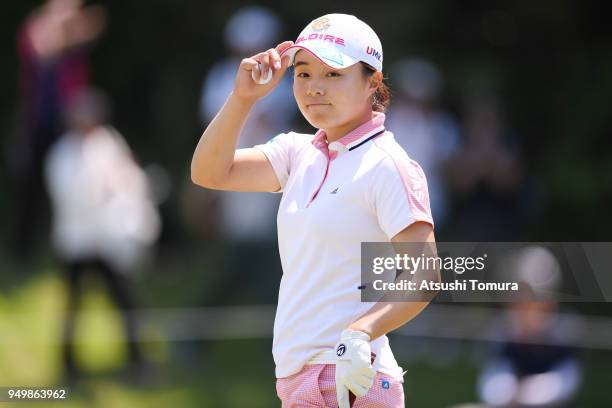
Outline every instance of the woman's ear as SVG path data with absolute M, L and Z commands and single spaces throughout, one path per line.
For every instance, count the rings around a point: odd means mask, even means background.
M 373 95 L 379 87 L 383 80 L 383 75 L 380 71 L 376 71 L 371 75 L 369 77 L 369 85 L 370 89 L 372 92 Z

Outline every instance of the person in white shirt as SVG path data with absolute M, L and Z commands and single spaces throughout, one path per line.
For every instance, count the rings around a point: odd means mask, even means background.
M 137 323 L 132 312 L 137 304 L 130 275 L 144 259 L 159 235 L 161 220 L 150 193 L 146 174 L 136 162 L 126 141 L 106 120 L 109 104 L 104 94 L 92 89 L 86 89 L 77 95 L 68 110 L 69 131 L 52 146 L 45 163 L 46 184 L 53 206 L 53 225 L 51 239 L 55 252 L 62 264 L 67 287 L 67 314 L 64 329 L 63 358 L 66 380 L 76 380 L 82 375 L 76 360 L 75 345 L 77 313 L 80 301 L 86 289 L 83 284 L 90 272 L 104 280 L 112 301 L 119 307 L 126 334 L 131 373 L 146 374 L 147 367 L 137 340 Z
M 383 82 L 382 68 L 383 54 L 380 40 L 368 25 L 351 15 L 330 14 L 312 21 L 294 41 L 285 41 L 274 48 L 242 60 L 233 89 L 223 106 L 204 132 L 195 150 L 191 166 L 192 182 L 207 188 L 237 191 L 283 192 L 277 218 L 279 247 L 283 270 L 274 329 L 273 352 L 276 365 L 277 391 L 283 407 L 313 406 L 366 407 L 399 407 L 404 405 L 402 370 L 393 356 L 386 334 L 411 320 L 426 307 L 428 301 L 367 303 L 360 301 L 360 260 L 361 242 L 435 242 L 426 179 L 421 169 L 394 140 L 393 134 L 385 129 L 384 111 L 389 102 L 389 90 Z M 319 130 L 313 135 L 290 132 L 278 135 L 265 144 L 236 150 L 237 141 L 246 118 L 256 101 L 270 92 L 278 85 L 289 66 L 293 66 L 293 90 L 298 107 L 308 122 Z
M 240 296 L 240 300 L 251 303 L 275 303 L 278 286 L 268 283 L 277 280 L 281 273 L 276 247 L 275 220 L 280 197 L 272 194 L 217 191 L 211 194 L 219 204 L 213 216 L 216 221 L 223 246 L 221 262 L 215 277 L 210 277 L 212 289 L 202 300 L 205 304 L 214 306 L 226 302 L 249 286 L 251 297 Z M 224 30 L 224 39 L 228 52 L 228 56 L 214 63 L 207 73 L 202 89 L 199 108 L 201 123 L 208 124 L 214 117 L 225 101 L 227 94 L 233 89 L 236 69 L 244 55 L 249 55 L 275 44 L 282 29 L 282 21 L 272 10 L 259 6 L 246 6 L 234 13 L 228 21 Z M 266 142 L 270 137 L 286 129 L 297 114 L 297 108 L 293 100 L 290 78 L 284 78 L 272 93 L 261 99 L 250 113 L 245 123 L 237 148 L 244 148 Z M 256 254 L 260 254 L 256 268 L 259 272 L 256 277 L 248 260 Z

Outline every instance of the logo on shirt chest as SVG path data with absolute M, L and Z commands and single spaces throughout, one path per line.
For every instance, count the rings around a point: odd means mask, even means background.
M 337 187 L 331 191 L 330 190 L 330 194 L 337 194 L 339 190 L 339 187 Z

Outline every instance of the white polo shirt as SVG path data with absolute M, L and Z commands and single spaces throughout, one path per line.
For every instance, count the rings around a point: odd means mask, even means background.
M 279 249 L 283 271 L 274 328 L 273 354 L 276 365 L 276 377 L 281 378 L 297 373 L 314 356 L 324 351 L 333 349 L 342 331 L 371 308 L 375 303 L 360 302 L 360 268 L 361 242 L 388 242 L 398 233 L 416 221 L 424 221 L 433 224 L 429 202 L 426 179 L 419 165 L 411 159 L 395 140 L 393 134 L 384 128 L 385 115 L 381 113 L 374 113 L 373 118 L 339 140 L 328 144 L 324 130 L 320 130 L 314 135 L 292 133 L 280 134 L 265 144 L 254 146 L 266 155 L 274 169 L 283 193 L 277 217 Z M 401 370 L 392 353 L 386 335 L 371 342 L 372 351 L 377 355 L 374 366 L 379 371 L 396 376 L 401 375 Z

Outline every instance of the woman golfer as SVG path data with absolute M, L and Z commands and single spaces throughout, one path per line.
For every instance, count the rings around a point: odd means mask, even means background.
M 273 353 L 276 365 L 277 391 L 283 407 L 349 407 L 355 397 L 353 407 L 404 407 L 402 370 L 396 362 L 385 334 L 403 325 L 423 310 L 427 302 L 390 302 L 366 303 L 360 301 L 360 242 L 434 242 L 434 236 L 425 176 L 417 163 L 410 159 L 386 128 L 384 111 L 389 101 L 389 91 L 383 83 L 382 67 L 383 53 L 380 40 L 368 25 L 351 15 L 331 14 L 314 20 L 301 33 L 295 43 L 286 41 L 271 49 L 241 61 L 234 88 L 224 105 L 204 132 L 195 150 L 191 168 L 192 179 L 196 184 L 213 189 L 261 192 L 283 192 L 277 218 L 279 249 L 283 271 L 274 328 Z M 318 130 L 314 135 L 291 132 L 278 135 L 265 144 L 236 150 L 236 145 L 242 126 L 254 103 L 275 88 L 291 64 L 293 68 L 293 90 L 298 107 L 308 122 Z M 271 81 L 265 82 L 271 69 Z

